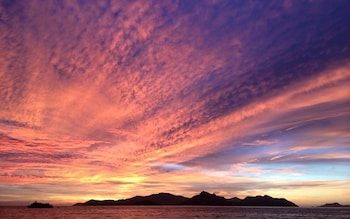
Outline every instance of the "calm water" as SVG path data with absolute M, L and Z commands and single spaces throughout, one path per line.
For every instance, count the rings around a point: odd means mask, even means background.
M 69 218 L 74 219 L 93 218 L 95 219 L 110 218 L 137 219 L 142 218 L 152 219 L 163 218 L 179 219 L 186 218 L 208 219 L 215 218 L 235 218 L 260 219 L 264 218 L 269 219 L 285 219 L 296 218 L 319 219 L 323 219 L 327 218 L 338 219 L 350 218 L 350 208 L 296 208 L 262 207 L 208 207 L 186 206 L 106 206 L 104 207 L 56 207 L 52 209 L 29 209 L 25 207 L 0 207 L 0 219 L 7 219 L 17 218 L 26 219 L 40 219 L 44 218 L 57 219 L 64 219 Z

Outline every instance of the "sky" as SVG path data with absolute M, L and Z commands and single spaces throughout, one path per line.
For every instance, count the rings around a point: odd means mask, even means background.
M 272 0 L 268 1 L 188 0 L 158 1 L 141 0 L 79 1 L 0 0 L 0 205 L 25 205 L 35 200 L 61 205 L 68 205 L 93 199 L 118 199 L 163 192 L 190 197 L 204 190 L 227 198 L 263 195 L 286 198 L 302 206 L 315 206 L 330 202 L 350 203 L 350 18 L 350 2 L 345 0 L 319 1 Z

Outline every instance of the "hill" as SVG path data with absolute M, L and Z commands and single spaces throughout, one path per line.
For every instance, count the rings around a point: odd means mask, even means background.
M 207 192 L 203 191 L 198 195 L 196 195 L 182 203 L 184 205 L 198 205 L 217 206 L 227 206 L 231 205 L 229 201 L 225 198 L 220 196 L 216 196 L 215 194 L 211 194 Z
M 154 194 L 147 196 L 136 196 L 128 199 L 116 200 L 118 201 L 110 200 L 105 200 L 101 201 L 97 200 L 90 200 L 84 203 L 78 203 L 73 206 L 102 206 L 125 205 L 185 205 L 220 206 L 278 206 L 293 207 L 297 207 L 297 205 L 283 198 L 275 198 L 265 195 L 266 196 L 247 197 L 243 200 L 235 197 L 230 199 L 203 191 L 201 193 L 190 198 L 185 197 L 181 196 L 177 196 L 169 193 L 162 193 Z
M 318 207 L 350 207 L 350 205 L 342 205 L 336 202 L 334 203 L 327 203 L 323 205 L 322 205 Z

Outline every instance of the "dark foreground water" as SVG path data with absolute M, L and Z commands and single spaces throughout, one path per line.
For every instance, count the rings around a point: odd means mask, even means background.
M 29 209 L 25 207 L 0 207 L 0 219 L 7 219 L 17 218 L 24 219 L 40 219 L 44 218 L 57 219 L 81 219 L 90 218 L 99 219 L 112 218 L 135 219 L 145 218 L 149 219 L 168 218 L 173 219 L 194 218 L 198 219 L 225 218 L 267 219 L 287 219 L 294 218 L 321 219 L 329 218 L 334 219 L 339 219 L 350 218 L 350 208 L 295 208 L 273 207 L 210 207 L 188 206 L 117 206 L 91 207 L 55 207 L 51 209 Z

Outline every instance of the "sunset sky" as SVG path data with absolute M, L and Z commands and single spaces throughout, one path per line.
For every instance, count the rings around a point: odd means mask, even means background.
M 274 197 L 283 197 L 302 206 L 313 206 L 331 202 L 350 203 L 350 0 L 309 1 L 277 0 L 266 1 L 196 0 L 153 1 L 147 0 L 75 1 L 0 0 L 0 205 L 25 205 L 35 200 L 61 205 L 68 205 L 93 199 L 118 199 L 163 192 L 190 197 L 204 190 L 225 197 L 243 197 L 267 194 Z

